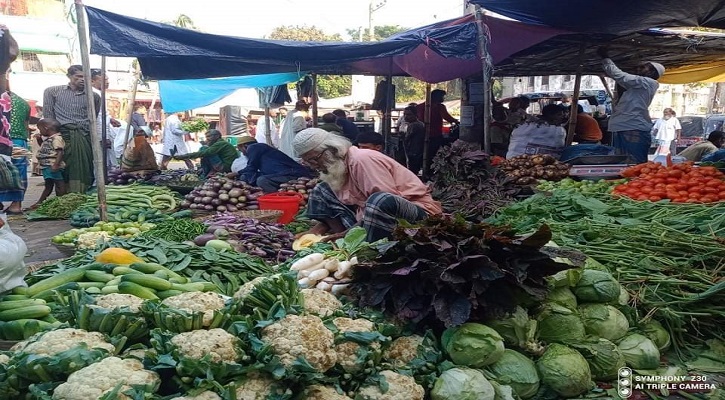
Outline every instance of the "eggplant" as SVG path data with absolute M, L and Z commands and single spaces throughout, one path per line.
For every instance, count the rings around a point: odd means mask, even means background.
M 195 245 L 200 246 L 205 246 L 208 241 L 216 239 L 215 235 L 210 233 L 206 233 L 196 237 L 193 241 Z

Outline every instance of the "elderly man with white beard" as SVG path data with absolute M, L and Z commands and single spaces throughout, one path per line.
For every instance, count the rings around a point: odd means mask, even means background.
M 441 205 L 432 199 L 429 188 L 414 174 L 391 158 L 377 151 L 356 148 L 345 138 L 317 128 L 309 128 L 299 132 L 294 139 L 293 148 L 303 163 L 320 172 L 321 183 L 311 192 L 306 216 L 319 222 L 308 233 L 327 235 L 326 240 L 332 240 L 343 236 L 352 227 L 361 225 L 367 232 L 367 240 L 371 242 L 388 237 L 392 232 L 400 219 L 413 223 L 442 212 Z

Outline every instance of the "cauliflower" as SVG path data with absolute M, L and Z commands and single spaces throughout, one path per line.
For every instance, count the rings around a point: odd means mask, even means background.
M 253 292 L 257 284 L 262 282 L 268 278 L 265 276 L 260 276 L 244 284 L 234 293 L 233 298 L 237 299 L 241 299 L 247 296 Z
M 212 292 L 188 292 L 163 299 L 162 304 L 172 308 L 192 313 L 195 312 L 203 312 L 203 326 L 209 326 L 213 319 L 215 311 L 220 310 L 225 307 L 225 299 L 219 294 Z
M 341 365 L 346 372 L 356 372 L 362 369 L 365 365 L 358 355 L 362 345 L 352 341 L 344 341 L 335 345 L 335 350 L 337 354 L 337 363 Z M 355 332 L 375 332 L 374 325 L 371 321 L 364 319 L 355 319 L 340 317 L 333 320 L 334 325 L 337 327 L 340 333 Z M 381 346 L 379 342 L 372 342 L 368 344 L 370 350 L 379 351 Z
M 302 400 L 352 400 L 351 398 L 343 394 L 338 393 L 336 389 L 331 387 L 319 385 L 310 385 L 305 390 L 305 394 Z
M 0 365 L 5 365 L 9 363 L 10 358 L 8 355 L 4 354 L 0 354 Z
M 205 391 L 195 395 L 190 395 L 179 397 L 172 398 L 171 400 L 223 400 L 217 393 L 210 391 Z
M 309 289 L 305 289 L 301 290 L 304 301 L 304 309 L 308 312 L 324 318 L 332 314 L 343 306 L 341 302 L 331 293 L 320 289 L 313 288 Z
M 220 363 L 232 363 L 237 361 L 239 357 L 237 350 L 238 338 L 222 329 L 217 328 L 209 330 L 198 330 L 177 334 L 171 340 L 172 344 L 176 346 L 180 354 L 186 357 L 199 360 L 209 355 L 209 361 Z
M 384 392 L 378 385 L 366 385 L 359 390 L 355 398 L 362 400 L 423 400 L 425 392 L 424 388 L 416 383 L 414 378 L 386 370 L 380 373 L 381 377 L 384 378 L 388 386 L 388 390 Z
M 137 313 L 140 311 L 140 306 L 145 300 L 141 298 L 130 294 L 113 293 L 113 294 L 102 295 L 95 298 L 95 305 L 88 305 L 92 308 L 101 308 L 110 310 L 123 308 L 124 307 L 128 307 L 132 312 Z
M 52 356 L 56 354 L 73 348 L 84 342 L 90 348 L 99 348 L 107 351 L 111 353 L 115 353 L 115 346 L 107 342 L 104 335 L 98 332 L 89 332 L 81 329 L 69 328 L 62 328 L 64 329 L 51 330 L 32 337 L 26 341 L 19 342 L 11 348 L 11 351 L 21 351 L 42 356 Z
M 161 382 L 157 373 L 145 370 L 141 361 L 129 359 L 124 360 L 117 357 L 109 357 L 72 373 L 66 382 L 58 386 L 54 391 L 52 398 L 56 400 L 81 400 L 98 399 L 104 394 L 112 390 L 118 385 L 122 384 L 117 400 L 132 400 L 128 395 L 119 394 L 133 387 L 142 387 L 147 393 L 152 393 L 157 390 Z
M 265 375 L 253 373 L 248 375 L 246 379 L 236 384 L 237 385 L 235 391 L 237 400 L 266 400 L 274 395 L 290 394 L 289 390 L 281 387 L 278 382 Z
M 289 366 L 299 357 L 303 357 L 312 367 L 321 372 L 325 372 L 336 364 L 337 357 L 334 347 L 334 337 L 332 332 L 326 328 L 321 319 L 315 316 L 299 316 L 290 314 L 278 321 L 262 329 L 262 340 L 271 345 L 275 354 L 279 356 L 281 361 L 285 366 Z
M 95 249 L 99 244 L 104 243 L 109 241 L 113 237 L 108 232 L 102 231 L 96 232 L 86 232 L 82 233 L 77 237 L 76 242 L 76 247 L 79 249 Z
M 390 362 L 397 368 L 402 367 L 411 362 L 418 354 L 419 348 L 423 343 L 424 337 L 417 335 L 413 335 L 411 336 L 405 336 L 395 339 L 385 351 L 383 355 L 384 359 Z

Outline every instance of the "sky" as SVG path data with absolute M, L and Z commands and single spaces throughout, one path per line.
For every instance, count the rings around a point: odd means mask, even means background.
M 266 37 L 275 27 L 285 25 L 316 26 L 328 34 L 339 33 L 346 40 L 350 39 L 346 29 L 367 28 L 370 0 L 173 0 L 84 0 L 84 4 L 120 14 L 161 22 L 174 20 L 179 14 L 187 14 L 199 29 L 207 33 L 255 38 Z M 422 1 L 400 0 L 387 0 L 384 5 L 372 14 L 375 25 L 398 25 L 405 28 L 414 28 L 436 22 L 457 17 L 463 14 L 464 0 L 426 0 Z M 374 5 L 380 4 L 382 0 L 373 0 Z

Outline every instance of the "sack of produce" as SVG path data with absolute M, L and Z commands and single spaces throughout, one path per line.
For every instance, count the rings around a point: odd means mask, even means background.
M 126 172 L 144 170 L 157 170 L 158 168 L 154 152 L 150 145 L 146 140 L 145 136 L 136 136 L 133 141 L 128 146 L 124 154 L 122 162 L 122 170 Z
M 20 286 L 26 286 L 24 278 L 27 274 L 27 270 L 24 263 L 24 258 L 27 251 L 27 246 L 21 238 L 12 232 L 4 216 L 0 216 L 0 293 Z

